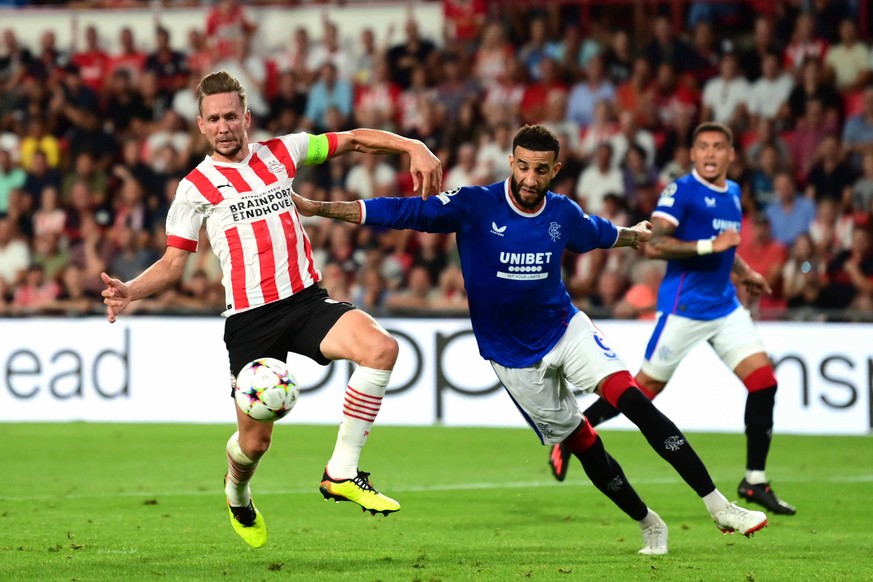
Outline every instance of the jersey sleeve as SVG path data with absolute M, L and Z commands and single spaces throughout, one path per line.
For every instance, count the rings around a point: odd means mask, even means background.
M 678 226 L 683 220 L 686 209 L 686 198 L 681 191 L 677 182 L 672 182 L 664 188 L 660 195 L 655 209 L 652 214 L 652 218 L 663 218 L 675 226 Z
M 571 217 L 570 224 L 574 225 L 570 228 L 570 237 L 567 247 L 571 251 L 582 253 L 598 248 L 612 248 L 618 240 L 618 228 L 610 221 L 604 218 L 587 214 L 574 202 L 570 201 L 569 210 Z
M 196 198 L 196 189 L 184 179 L 178 187 L 174 198 L 169 208 L 166 223 L 167 245 L 191 252 L 196 252 L 198 249 L 199 235 L 204 216 L 200 210 Z
M 417 197 L 400 198 L 396 197 L 383 197 L 360 201 L 362 212 L 361 224 L 378 225 L 398 229 L 409 229 L 426 232 L 437 233 L 459 232 L 465 226 L 468 203 L 475 194 L 476 188 L 464 187 L 442 193 L 424 200 Z

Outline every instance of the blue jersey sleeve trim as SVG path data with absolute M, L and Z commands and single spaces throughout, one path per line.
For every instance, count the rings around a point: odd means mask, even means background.
M 668 213 L 661 211 L 656 210 L 652 214 L 652 218 L 662 218 L 666 220 L 677 227 L 681 222 L 676 217 Z

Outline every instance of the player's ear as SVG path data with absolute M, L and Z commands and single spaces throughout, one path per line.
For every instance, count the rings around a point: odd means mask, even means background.
M 551 177 L 553 178 L 555 177 L 562 167 L 562 163 L 560 162 L 556 162 L 552 169 Z
M 248 108 L 245 113 L 245 127 L 247 130 L 250 126 L 251 122 L 251 112 Z

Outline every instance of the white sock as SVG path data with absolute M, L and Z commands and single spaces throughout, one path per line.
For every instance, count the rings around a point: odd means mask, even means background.
M 345 396 L 342 421 L 339 428 L 335 449 L 326 469 L 329 476 L 334 479 L 345 479 L 354 478 L 357 474 L 360 455 L 379 410 L 391 375 L 391 370 L 379 370 L 359 366 L 351 376 Z
M 661 518 L 657 513 L 650 509 L 648 509 L 648 513 L 643 519 L 638 521 L 641 530 L 644 530 L 649 527 L 657 524 L 662 522 Z
M 746 470 L 745 479 L 748 483 L 753 485 L 766 483 L 766 476 L 764 470 Z
M 229 505 L 236 507 L 247 506 L 251 498 L 249 483 L 258 465 L 258 461 L 253 461 L 242 452 L 239 442 L 239 433 L 235 432 L 228 441 L 226 447 L 226 453 L 228 461 L 228 472 L 225 490 Z
M 703 501 L 710 515 L 714 517 L 717 513 L 729 505 L 729 502 L 725 496 L 716 488 L 714 491 L 702 498 Z

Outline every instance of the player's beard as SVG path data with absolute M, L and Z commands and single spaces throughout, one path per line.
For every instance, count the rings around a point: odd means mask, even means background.
M 532 202 L 528 202 L 522 199 L 520 195 L 520 189 L 519 185 L 513 176 L 510 177 L 510 192 L 513 199 L 519 207 L 525 210 L 536 210 L 540 205 L 544 197 L 550 186 L 551 182 L 547 183 L 544 188 L 537 190 L 537 198 Z
M 233 142 L 222 144 L 217 140 L 213 148 L 218 153 L 225 158 L 232 159 L 242 150 L 242 139 L 235 139 Z

